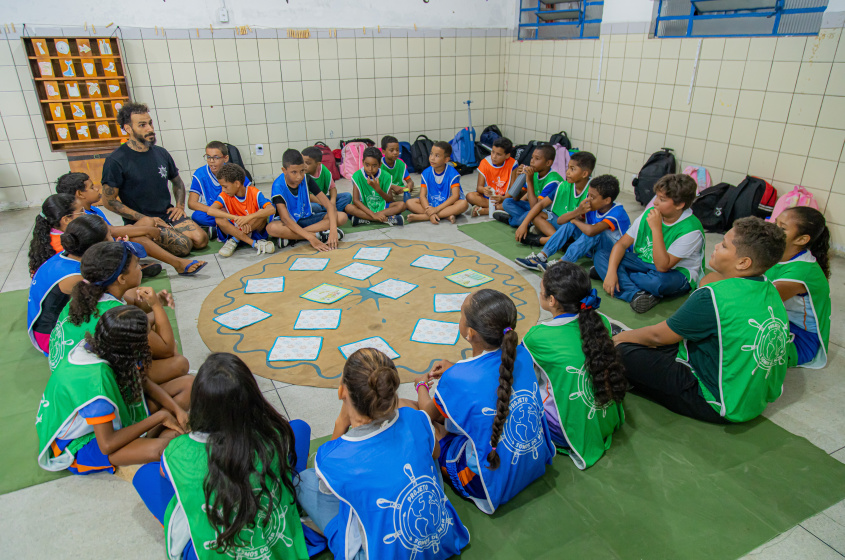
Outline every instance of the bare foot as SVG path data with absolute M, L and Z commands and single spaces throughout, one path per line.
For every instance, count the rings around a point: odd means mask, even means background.
M 455 224 L 456 222 L 456 216 L 452 215 L 451 214 L 448 218 L 451 224 Z
M 423 214 L 413 214 L 413 213 L 408 215 L 408 222 L 414 222 L 429 221 L 429 217 L 427 215 Z

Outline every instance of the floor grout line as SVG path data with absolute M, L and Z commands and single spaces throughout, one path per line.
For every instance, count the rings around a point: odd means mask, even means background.
M 802 524 L 797 525 L 800 527 L 819 541 L 832 550 L 841 557 L 845 557 L 845 556 L 836 549 L 806 527 L 804 526 L 802 521 Z M 817 515 L 823 514 L 823 512 L 819 512 Z

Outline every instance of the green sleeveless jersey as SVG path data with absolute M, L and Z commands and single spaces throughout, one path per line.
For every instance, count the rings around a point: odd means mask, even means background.
M 718 378 L 718 394 L 713 394 L 702 381 L 688 359 L 689 355 L 685 340 L 679 346 L 678 360 L 687 364 L 699 380 L 699 386 L 706 401 L 723 417 L 732 422 L 743 422 L 758 417 L 770 402 L 774 402 L 782 393 L 787 366 L 787 345 L 791 339 L 786 312 L 776 289 L 771 282 L 732 278 L 709 284 L 701 289 L 710 291 L 716 314 L 720 352 Z
M 809 297 L 807 302 L 804 296 L 797 295 L 784 303 L 790 320 L 806 330 L 807 318 L 802 316 L 806 313 L 812 314 L 811 322 L 815 324 L 820 345 L 817 354 L 809 363 L 797 365 L 797 351 L 791 342 L 789 349 L 789 367 L 796 366 L 817 369 L 826 367 L 829 342 L 831 309 L 830 284 L 812 254 L 809 251 L 789 261 L 778 263 L 766 272 L 766 277 L 776 285 L 778 281 L 802 283 Z M 805 304 L 809 302 L 809 310 Z
M 562 181 L 559 186 L 554 196 L 551 207 L 551 211 L 558 216 L 565 214 L 574 210 L 587 198 L 589 189 L 588 183 L 580 193 L 576 193 L 576 186 L 572 183 Z
M 682 214 L 677 221 L 669 225 L 662 223 L 662 229 L 665 247 L 672 254 L 681 258 L 675 268 L 687 278 L 693 291 L 696 287 L 704 268 L 704 230 L 698 218 L 694 216 L 691 210 L 687 209 Z M 646 218 L 655 208 L 650 206 L 638 219 L 638 226 L 633 247 L 634 253 L 645 262 L 653 264 L 653 233 Z M 672 246 L 687 235 L 700 236 L 700 249 L 693 254 L 681 255 L 672 252 Z
M 556 171 L 551 170 L 541 179 L 538 172 L 533 173 L 533 181 L 535 193 L 535 196 L 539 196 L 547 185 L 551 182 L 557 181 L 562 185 L 564 181 L 563 177 Z
M 383 157 L 382 159 L 381 172 L 387 174 L 390 178 L 390 184 L 396 186 L 400 186 L 404 187 L 404 179 L 406 171 L 406 165 L 404 161 L 398 158 L 396 160 L 392 168 L 388 167 Z
M 70 301 L 64 308 L 58 317 L 56 325 L 51 333 L 50 338 L 49 365 L 52 371 L 66 357 L 67 353 L 85 339 L 86 333 L 94 334 L 99 319 L 105 312 L 114 307 L 125 305 L 125 303 L 108 294 L 104 294 L 96 305 L 96 310 L 87 321 L 78 326 L 73 324 L 69 318 Z
M 328 195 L 332 180 L 331 172 L 327 167 L 320 163 L 320 174 L 316 177 L 311 176 L 324 194 Z
M 71 425 L 80 410 L 98 399 L 105 399 L 115 408 L 116 414 L 113 423 L 115 430 L 131 425 L 147 417 L 147 411 L 143 399 L 128 406 L 123 399 L 111 368 L 109 364 L 84 348 L 83 341 L 65 355 L 51 374 L 43 394 L 36 418 L 36 429 L 39 439 L 38 464 L 46 470 L 53 471 L 65 470 L 73 463 L 76 452 L 94 438 L 93 425 L 85 427 L 91 431 L 75 438 L 57 457 L 51 448 L 58 435 Z
M 361 200 L 367 207 L 371 211 L 375 213 L 385 210 L 387 204 L 384 198 L 369 185 L 363 169 L 358 169 L 352 176 L 353 185 L 358 191 Z M 379 186 L 383 192 L 388 193 L 391 185 L 391 177 L 380 169 L 377 178 L 379 182 Z
M 214 550 L 219 531 L 211 526 L 205 511 L 204 483 L 208 472 L 208 453 L 205 434 L 195 432 L 177 437 L 169 443 L 162 456 L 162 464 L 175 489 L 175 493 L 166 510 L 164 523 L 166 554 L 172 560 L 179 560 L 182 556 L 182 552 L 190 539 L 199 559 L 232 558 L 247 560 L 307 560 L 309 556 L 305 544 L 302 527 L 294 497 L 284 486 L 274 487 L 268 483 L 273 498 L 264 495 L 254 526 L 247 526 L 240 532 L 238 541 L 242 545 L 224 554 Z M 274 506 L 269 520 L 266 516 L 266 508 L 272 498 Z M 255 492 L 260 492 L 260 485 L 256 479 L 252 485 Z
M 624 421 L 624 413 L 621 405 L 612 402 L 601 408 L 595 404 L 591 375 L 586 368 L 577 317 L 556 318 L 532 327 L 524 337 L 523 344 L 534 360 L 540 382 L 540 391 L 548 419 L 551 414 L 550 428 L 556 423 L 569 445 L 568 449 L 559 447 L 559 451 L 568 454 L 578 468 L 583 470 L 595 464 L 610 447 L 613 433 Z M 610 334 L 610 324 L 603 315 L 602 319 Z

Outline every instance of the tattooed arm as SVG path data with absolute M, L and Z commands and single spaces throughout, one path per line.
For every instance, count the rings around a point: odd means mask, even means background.
M 110 210 L 129 220 L 136 221 L 145 217 L 144 215 L 132 209 L 125 205 L 118 199 L 119 193 L 119 189 L 103 184 L 103 191 L 104 205 Z
M 186 216 L 184 209 L 185 209 L 186 189 L 181 177 L 178 175 L 171 180 L 173 194 L 175 201 L 175 206 L 168 209 L 168 215 L 171 220 L 178 220 L 178 219 Z

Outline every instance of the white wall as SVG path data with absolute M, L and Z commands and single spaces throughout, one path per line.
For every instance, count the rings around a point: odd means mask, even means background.
M 26 2 L 4 1 L 2 9 L 4 22 L 9 22 L 58 26 L 81 26 L 85 23 L 104 26 L 111 22 L 121 26 L 179 28 L 207 28 L 209 24 L 227 27 L 245 25 L 256 27 L 299 28 L 373 28 L 380 27 L 465 28 L 510 28 L 514 26 L 516 0 L 430 0 L 427 4 L 422 0 L 290 0 L 289 4 L 282 0 L 119 0 L 105 2 L 90 0 L 38 0 Z M 229 10 L 229 22 L 223 25 L 217 18 L 217 12 L 224 2 Z M 622 4 L 634 0 L 616 0 Z
M 608 23 L 650 22 L 652 18 L 654 0 L 605 0 L 602 21 Z M 844 3 L 845 0 L 838 0 Z

